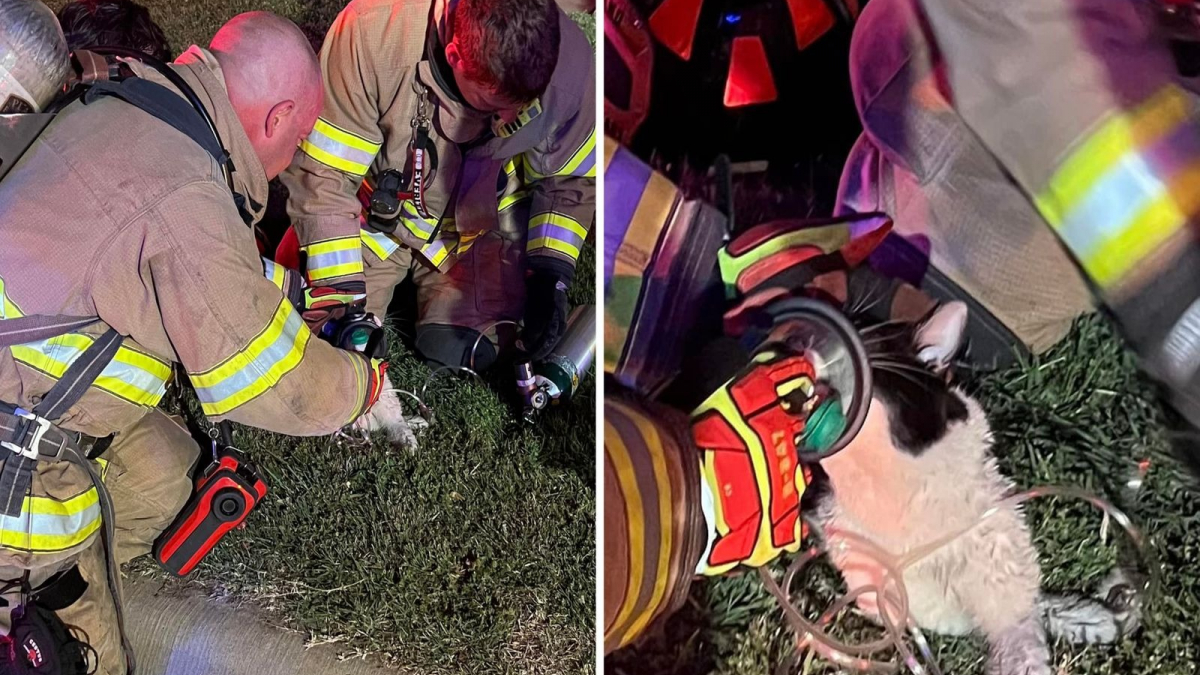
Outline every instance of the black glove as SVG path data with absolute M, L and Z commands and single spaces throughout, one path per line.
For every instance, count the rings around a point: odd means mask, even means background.
M 544 269 L 535 269 L 527 280 L 527 295 L 523 329 L 520 337 L 521 347 L 532 360 L 539 360 L 548 355 L 562 337 L 567 325 L 567 314 L 568 306 L 566 292 L 569 279 L 557 272 Z

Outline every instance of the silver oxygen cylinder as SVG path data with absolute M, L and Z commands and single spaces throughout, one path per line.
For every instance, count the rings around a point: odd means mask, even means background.
M 43 111 L 63 89 L 70 76 L 71 66 L 67 44 L 58 21 L 48 6 L 36 0 L 0 0 L 0 114 L 38 113 Z
M 577 390 L 581 380 L 591 367 L 595 355 L 596 339 L 597 314 L 595 305 L 584 305 L 575 308 L 568 318 L 566 331 L 556 346 L 544 360 L 535 365 L 535 373 L 552 383 L 558 392 L 551 397 L 564 402 L 570 399 Z

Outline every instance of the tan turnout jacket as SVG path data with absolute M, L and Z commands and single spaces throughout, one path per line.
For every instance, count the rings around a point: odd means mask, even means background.
M 0 350 L 0 400 L 30 407 L 108 325 L 127 336 L 118 355 L 79 403 L 61 419 L 64 427 L 98 436 L 125 429 L 160 401 L 176 362 L 186 370 L 208 415 L 293 435 L 328 434 L 358 417 L 366 399 L 370 363 L 315 339 L 280 290 L 281 272 L 258 257 L 253 233 L 239 215 L 218 164 L 204 149 L 165 123 L 122 101 L 105 97 L 89 104 L 75 102 L 57 117 L 0 186 L 0 318 L 47 314 L 101 317 L 103 322 L 83 332 Z M 228 100 L 219 64 L 208 51 L 193 46 L 173 66 L 194 88 L 217 125 L 236 168 L 237 188 L 260 218 L 267 195 L 266 176 Z M 150 79 L 160 80 L 151 69 L 138 69 Z
M 290 192 L 289 208 L 302 249 L 307 255 L 307 278 L 315 286 L 362 280 L 362 247 L 382 260 L 407 245 L 440 270 L 447 271 L 481 234 L 497 230 L 512 241 L 525 240 L 529 256 L 549 256 L 573 269 L 594 217 L 595 137 L 593 52 L 581 30 L 559 10 L 561 37 L 558 62 L 547 91 L 523 111 L 518 122 L 493 130 L 492 116 L 472 110 L 459 101 L 452 81 L 436 76 L 434 63 L 423 58 L 428 38 L 433 37 L 431 51 L 443 50 L 448 38 L 443 20 L 435 37 L 426 35 L 431 16 L 446 16 L 440 0 L 431 13 L 431 0 L 353 0 L 339 15 L 327 35 L 320 56 L 325 82 L 325 107 L 316 126 L 283 179 Z M 405 202 L 395 233 L 387 234 L 360 227 L 361 204 L 357 194 L 364 179 L 370 186 L 385 169 L 408 170 L 412 123 L 420 98 L 414 86 L 427 88 L 432 118 L 431 139 L 437 148 L 438 168 L 425 192 L 430 218 L 421 218 L 412 202 Z

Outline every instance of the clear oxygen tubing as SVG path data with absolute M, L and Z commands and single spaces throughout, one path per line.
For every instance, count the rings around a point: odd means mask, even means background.
M 778 601 L 787 620 L 798 635 L 798 650 L 809 649 L 839 667 L 867 673 L 898 673 L 902 665 L 915 675 L 942 675 L 925 638 L 909 613 L 909 602 L 902 575 L 905 570 L 986 522 L 995 514 L 1017 506 L 1031 499 L 1050 496 L 1071 498 L 1088 502 L 1125 531 L 1136 550 L 1146 572 L 1145 581 L 1136 589 L 1137 601 L 1144 607 L 1158 587 L 1158 564 L 1148 539 L 1126 514 L 1107 501 L 1091 493 L 1074 487 L 1045 485 L 1038 486 L 1000 501 L 986 511 L 972 524 L 958 531 L 936 539 L 900 555 L 891 554 L 860 535 L 831 528 L 823 530 L 816 522 L 806 519 L 815 534 L 817 543 L 804 550 L 788 567 L 780 585 L 765 567 L 759 567 L 759 575 L 767 589 Z M 882 583 L 853 589 L 836 601 L 814 622 L 806 618 L 789 599 L 791 588 L 798 573 L 819 556 L 834 551 L 853 551 L 874 561 L 883 571 Z M 832 619 L 862 596 L 874 594 L 880 609 L 879 618 L 885 633 L 880 639 L 859 644 L 848 643 L 830 635 L 825 629 Z M 873 656 L 890 648 L 900 656 L 901 663 L 877 660 Z M 910 634 L 916 653 L 905 638 L 906 631 Z

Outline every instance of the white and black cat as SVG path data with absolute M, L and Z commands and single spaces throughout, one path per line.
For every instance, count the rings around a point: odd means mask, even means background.
M 862 430 L 847 448 L 824 461 L 806 507 L 827 530 L 849 531 L 898 556 L 970 526 L 985 512 L 1015 492 L 1012 482 L 1001 473 L 992 452 L 991 428 L 978 402 L 948 383 L 945 373 L 959 349 L 967 317 L 966 305 L 954 301 L 940 307 L 921 325 L 889 323 L 866 328 L 861 332 L 871 355 L 874 386 L 872 403 Z M 912 617 L 922 629 L 953 636 L 979 631 L 989 639 L 988 675 L 1040 675 L 1052 673 L 1046 632 L 1077 642 L 1113 642 L 1136 626 L 1135 612 L 1107 600 L 1042 596 L 1039 591 L 1040 568 L 1027 523 L 1018 508 L 1006 508 L 958 539 L 903 571 Z M 874 561 L 843 551 L 833 559 L 850 589 L 882 581 L 882 571 Z M 859 597 L 859 609 L 878 618 L 879 604 L 873 594 Z

